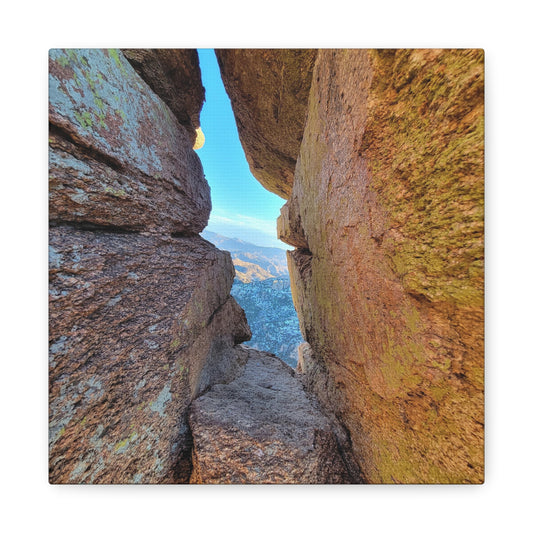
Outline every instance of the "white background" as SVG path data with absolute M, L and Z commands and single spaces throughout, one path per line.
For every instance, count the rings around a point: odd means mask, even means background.
M 532 351 L 531 342 L 531 211 L 532 93 L 531 18 L 526 2 L 424 1 L 311 2 L 265 1 L 162 2 L 153 0 L 123 2 L 93 1 L 12 2 L 3 5 L 1 23 L 1 179 L 2 281 L 1 470 L 2 494 L 0 520 L 4 531 L 134 532 L 139 531 L 336 531 L 453 532 L 493 530 L 524 531 L 531 528 L 531 417 Z M 479 47 L 486 51 L 486 283 L 486 484 L 479 486 L 200 487 L 196 486 L 49 486 L 47 477 L 47 50 L 53 47 Z

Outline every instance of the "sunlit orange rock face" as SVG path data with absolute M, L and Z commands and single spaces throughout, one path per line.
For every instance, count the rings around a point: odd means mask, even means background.
M 281 238 L 297 248 L 288 254 L 294 300 L 305 339 L 311 344 L 301 365 L 307 383 L 350 432 L 352 450 L 368 483 L 481 483 L 484 475 L 484 373 L 483 369 L 484 277 L 484 165 L 484 77 L 482 50 L 322 50 L 317 53 L 305 114 L 305 126 L 289 198 L 277 224 Z M 248 99 L 274 103 L 277 93 L 266 88 L 248 93 Z M 260 71 L 267 68 L 260 53 L 255 64 L 248 58 L 247 67 Z M 229 83 L 225 83 L 231 99 L 239 100 Z M 265 125 L 256 114 L 258 132 Z

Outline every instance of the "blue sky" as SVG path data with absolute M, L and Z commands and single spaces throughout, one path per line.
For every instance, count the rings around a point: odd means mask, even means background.
M 205 175 L 210 186 L 213 206 L 207 229 L 226 236 L 237 238 L 262 246 L 273 246 L 286 249 L 290 248 L 276 238 L 276 220 L 284 200 L 263 188 L 250 172 L 240 141 L 230 102 L 224 88 L 215 54 L 212 49 L 198 49 L 202 77 L 202 82 L 206 90 L 206 99 L 200 116 L 201 126 L 205 136 L 205 145 L 196 152 L 201 159 Z

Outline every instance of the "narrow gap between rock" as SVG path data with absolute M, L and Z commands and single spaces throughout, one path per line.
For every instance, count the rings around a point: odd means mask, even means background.
M 230 251 L 235 270 L 235 277 L 231 293 L 244 310 L 252 332 L 252 339 L 244 344 L 257 349 L 272 353 L 295 369 L 298 358 L 298 347 L 303 341 L 292 299 L 286 252 L 293 248 L 277 239 L 276 220 L 285 200 L 263 188 L 251 173 L 239 137 L 231 104 L 225 90 L 214 50 L 198 50 L 203 84 L 206 90 L 206 99 L 201 114 L 201 125 L 205 138 L 205 144 L 197 150 L 210 188 L 213 206 L 208 225 L 201 235 L 220 249 Z

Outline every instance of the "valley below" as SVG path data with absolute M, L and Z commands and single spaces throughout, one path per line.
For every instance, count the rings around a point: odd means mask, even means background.
M 236 275 L 232 287 L 231 294 L 244 311 L 252 333 L 252 339 L 244 344 L 254 349 L 272 353 L 295 369 L 298 359 L 298 346 L 304 341 L 300 331 L 298 319 L 293 303 L 285 251 L 277 248 L 262 247 L 237 239 L 228 238 L 205 230 L 202 235 L 218 247 L 231 253 Z

